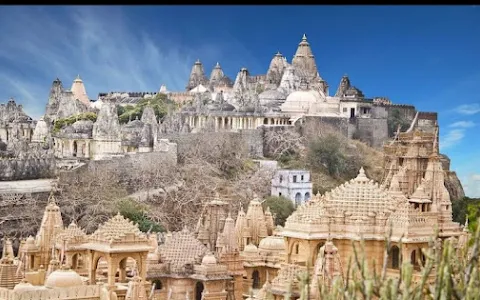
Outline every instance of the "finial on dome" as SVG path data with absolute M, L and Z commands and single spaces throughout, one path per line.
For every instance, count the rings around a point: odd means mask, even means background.
M 201 64 L 201 63 L 200 59 L 197 59 L 195 63 L 196 64 Z
M 80 80 L 81 81 L 80 75 L 78 73 L 76 79 L 76 80 Z
M 304 32 L 302 39 L 302 41 L 307 41 L 307 37 L 305 33 Z
M 365 171 L 363 167 L 363 165 L 360 169 L 358 174 L 356 178 L 355 177 L 355 181 L 361 180 L 360 181 L 368 180 L 367 175 L 366 177 Z
M 51 204 L 56 205 L 56 201 L 54 195 L 54 190 L 52 189 L 49 196 L 48 200 L 48 204 Z
M 215 66 L 215 68 L 221 68 L 220 64 L 219 63 L 218 61 Z

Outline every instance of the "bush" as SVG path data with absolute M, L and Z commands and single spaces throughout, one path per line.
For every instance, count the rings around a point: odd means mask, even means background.
M 362 162 L 358 154 L 349 154 L 348 143 L 344 142 L 342 138 L 335 134 L 331 133 L 311 141 L 308 148 L 307 157 L 307 162 L 313 170 L 317 171 L 319 170 L 326 169 L 327 173 L 334 178 L 345 177 L 352 178 L 356 175 L 362 164 Z
M 477 224 L 477 220 L 480 216 L 480 199 L 470 198 L 465 196 L 463 199 L 452 201 L 452 210 L 453 220 L 461 224 L 465 223 L 467 215 L 469 220 L 469 228 L 472 232 L 476 231 Z
M 295 209 L 294 205 L 292 201 L 282 196 L 268 196 L 263 203 L 264 210 L 268 207 L 270 208 L 271 212 L 275 217 L 275 224 L 278 225 L 284 226 L 286 219 L 292 214 Z
M 148 232 L 149 230 L 153 232 L 161 232 L 165 231 L 162 225 L 155 222 L 148 218 L 147 214 L 148 208 L 147 206 L 139 203 L 131 199 L 127 198 L 127 199 L 122 200 L 117 203 L 117 208 L 120 214 L 126 218 L 138 224 L 139 228 L 142 232 Z
M 408 129 L 410 125 L 410 121 L 403 117 L 401 114 L 400 110 L 395 108 L 396 109 L 392 109 L 388 117 L 387 121 L 388 129 L 388 133 L 390 137 L 394 136 L 397 130 L 398 126 L 400 126 L 402 132 Z
M 79 114 L 64 118 L 59 119 L 54 122 L 53 132 L 56 133 L 60 131 L 63 128 L 67 126 L 71 125 L 77 121 L 82 120 L 90 120 L 94 123 L 97 119 L 97 114 L 93 112 L 87 112 L 85 113 Z
M 121 106 L 118 107 L 117 111 L 119 118 L 119 122 L 122 124 L 128 123 L 130 119 L 131 120 L 140 119 L 143 113 L 144 108 L 148 105 L 153 108 L 157 119 L 162 119 L 169 111 L 173 111 L 178 108 L 177 104 L 169 99 L 166 94 L 158 94 L 152 98 L 145 98 L 139 101 L 135 106 L 131 105 Z

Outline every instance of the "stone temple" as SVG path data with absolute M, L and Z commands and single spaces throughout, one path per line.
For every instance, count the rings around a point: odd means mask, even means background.
M 13 100 L 0 107 L 0 173 L 14 170 L 19 162 L 40 161 L 42 156 L 24 157 L 30 150 L 54 156 L 53 162 L 126 159 L 143 155 L 158 154 L 177 162 L 177 141 L 182 144 L 193 134 L 205 132 L 213 138 L 220 132 L 240 134 L 255 155 L 262 156 L 262 134 L 271 127 L 294 128 L 308 119 L 339 125 L 349 137 L 360 136 L 372 145 L 385 148 L 383 182 L 373 182 L 362 167 L 355 178 L 322 195 L 310 195 L 287 220 L 284 228 L 275 225 L 275 217 L 255 194 L 246 209 L 216 196 L 205 204 L 196 228 L 158 234 L 140 232 L 137 225 L 118 214 L 99 226 L 95 232 L 88 234 L 74 223 L 66 227 L 52 191 L 36 236 L 21 240 L 16 254 L 11 240 L 5 237 L 0 262 L 0 300 L 44 300 L 53 299 L 76 300 L 194 300 L 284 299 L 299 299 L 301 292 L 297 275 L 310 271 L 314 283 L 310 295 L 314 298 L 318 281 L 330 287 L 337 279 L 344 282 L 349 258 L 354 254 L 352 244 L 364 240 L 369 267 L 387 265 L 387 277 L 399 277 L 400 261 L 410 261 L 414 267 L 413 278 L 419 280 L 419 261 L 424 259 L 421 249 L 426 247 L 436 227 L 439 231 L 438 248 L 446 240 L 453 241 L 458 249 L 465 246 L 469 235 L 466 228 L 452 221 L 452 194 L 448 191 L 450 173 L 448 160 L 439 153 L 437 117 L 435 113 L 419 112 L 410 106 L 395 105 L 384 98 L 368 98 L 344 76 L 332 97 L 329 86 L 321 76 L 307 37 L 303 35 L 291 64 L 279 52 L 273 57 L 266 75 L 253 76 L 243 67 L 234 81 L 230 80 L 217 63 L 208 79 L 200 61 L 196 61 L 186 85 L 186 91 L 170 92 L 164 86 L 157 92 L 101 94 L 95 102 L 90 100 L 83 82 L 78 76 L 67 90 L 59 79 L 53 81 L 44 116 L 35 123 Z M 140 100 L 154 97 L 160 93 L 183 105 L 180 111 L 159 120 L 150 104 L 145 106 L 141 118 L 120 125 L 117 109 L 126 104 L 136 105 Z M 388 140 L 387 117 L 395 108 L 412 123 L 407 130 L 398 129 L 392 139 Z M 391 230 L 390 257 L 384 262 L 383 252 L 387 233 Z M 21 155 L 9 157 L 11 151 Z M 428 280 L 435 280 L 433 272 Z M 178 137 L 171 143 L 169 137 Z
M 116 92 L 100 93 L 95 105 L 100 106 L 109 99 L 116 98 L 120 105 L 134 105 L 143 99 L 152 97 L 159 93 L 167 94 L 170 99 L 182 105 L 179 123 L 188 125 L 190 132 L 209 131 L 225 131 L 238 132 L 272 126 L 291 126 L 302 122 L 307 119 L 311 119 L 332 124 L 337 127 L 345 127 L 344 133 L 350 137 L 356 136 L 375 147 L 381 147 L 388 138 L 387 120 L 392 111 L 397 110 L 407 119 L 411 121 L 417 112 L 412 105 L 394 104 L 386 97 L 368 97 L 358 88 L 353 85 L 349 77 L 345 75 L 339 80 L 338 87 L 332 92 L 329 85 L 322 77 L 317 67 L 316 59 L 307 38 L 304 34 L 290 63 L 279 51 L 274 55 L 265 74 L 261 75 L 253 75 L 243 66 L 233 80 L 227 77 L 218 62 L 213 68 L 208 78 L 204 67 L 200 60 L 195 61 L 186 85 L 186 91 L 169 91 L 163 84 L 158 92 Z M 419 112 L 420 120 L 425 116 Z
M 438 150 L 438 129 L 428 133 L 421 130 L 417 119 L 406 132 L 399 132 L 385 148 L 385 177 L 381 184 L 370 180 L 362 167 L 357 176 L 323 195 L 317 194 L 298 208 L 287 220 L 284 228 L 275 225 L 275 219 L 268 207 L 263 207 L 259 198 L 254 196 L 246 210 L 240 207 L 234 220 L 232 212 L 235 207 L 234 203 L 222 200 L 218 195 L 206 202 L 195 229 L 159 234 L 141 232 L 135 224 L 118 214 L 99 226 L 97 230 L 89 235 L 74 223 L 64 226 L 61 214 L 52 192 L 36 237 L 22 239 L 16 256 L 10 239 L 4 239 L 0 270 L 0 299 L 128 300 L 241 299 L 298 299 L 302 293 L 298 276 L 309 272 L 312 279 L 310 297 L 315 300 L 319 282 L 328 289 L 335 281 L 345 282 L 348 262 L 354 253 L 352 241 L 357 246 L 363 239 L 369 268 L 380 268 L 386 262 L 388 277 L 400 277 L 400 261 L 412 262 L 414 282 L 421 280 L 419 261 L 426 260 L 421 249 L 426 248 L 437 227 L 439 231 L 437 246 L 442 247 L 443 241 L 450 240 L 459 250 L 466 246 L 469 236 L 467 229 L 452 221 L 452 204 L 445 183 L 445 173 Z M 391 231 L 390 255 L 384 263 L 385 239 Z M 427 280 L 435 280 L 436 272 L 432 272 Z

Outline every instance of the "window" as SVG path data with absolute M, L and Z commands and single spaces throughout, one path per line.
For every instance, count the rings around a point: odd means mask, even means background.
M 301 175 L 301 181 L 305 180 L 304 179 L 304 175 Z
M 293 177 L 293 182 L 296 183 L 297 181 L 297 177 L 295 174 Z
M 281 194 L 283 193 L 279 192 L 279 197 L 283 195 Z
M 344 107 L 343 110 L 343 111 L 345 114 L 348 110 L 348 108 Z
M 283 175 L 280 175 L 279 178 L 279 182 L 282 183 L 283 181 Z

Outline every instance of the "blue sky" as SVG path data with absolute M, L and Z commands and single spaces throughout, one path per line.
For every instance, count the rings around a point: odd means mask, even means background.
M 57 76 L 69 87 L 78 73 L 84 81 L 90 98 L 95 99 L 99 92 L 118 91 L 157 91 L 162 83 L 172 90 L 183 90 L 193 63 L 198 57 L 203 62 L 208 75 L 216 62 L 220 62 L 225 72 L 233 79 L 241 67 L 247 67 L 252 74 L 265 74 L 272 56 L 279 50 L 290 62 L 303 33 L 306 33 L 315 55 L 320 74 L 327 81 L 333 93 L 344 73 L 348 74 L 353 84 L 358 87 L 368 96 L 387 96 L 395 103 L 413 104 L 420 110 L 438 112 L 441 126 L 441 151 L 451 157 L 453 170 L 457 172 L 469 196 L 480 196 L 480 57 L 480 8 L 473 6 L 236 6 L 186 6 L 92 7 L 84 6 L 18 7 L 0 7 L 0 102 L 6 102 L 10 96 L 23 104 L 30 115 L 37 117 L 43 114 L 51 83 Z

